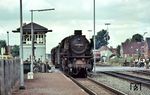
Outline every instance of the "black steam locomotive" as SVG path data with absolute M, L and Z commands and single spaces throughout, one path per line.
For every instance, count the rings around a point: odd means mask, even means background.
M 51 60 L 53 64 L 57 67 L 60 67 L 62 70 L 63 71 L 73 76 L 75 76 L 77 75 L 86 77 L 87 75 L 88 70 L 89 72 L 92 71 L 93 67 L 92 57 L 91 50 L 91 46 L 89 42 L 86 38 L 85 35 L 82 35 L 82 31 L 80 30 L 75 30 L 75 31 L 74 35 L 64 38 L 59 45 L 51 50 Z

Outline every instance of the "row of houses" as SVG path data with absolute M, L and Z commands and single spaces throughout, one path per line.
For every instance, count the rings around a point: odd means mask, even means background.
M 146 40 L 141 42 L 136 42 L 128 41 L 121 43 L 120 54 L 121 57 L 125 58 L 132 57 L 134 59 L 139 59 L 137 58 L 146 59 L 150 58 L 150 38 L 146 38 Z M 115 48 L 110 47 L 110 48 L 107 46 L 102 46 L 102 47 L 98 49 L 102 58 L 104 61 L 108 59 L 110 59 L 111 56 L 116 55 L 117 55 L 117 49 Z
M 132 42 L 128 41 L 130 42 L 125 42 L 121 44 L 121 48 L 120 52 L 122 57 L 126 58 L 127 57 L 134 57 L 132 58 L 137 57 L 139 57 L 143 59 L 147 59 L 150 58 L 150 38 L 146 38 L 146 40 L 141 42 Z

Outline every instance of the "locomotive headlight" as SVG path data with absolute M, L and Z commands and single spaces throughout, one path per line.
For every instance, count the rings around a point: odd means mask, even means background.
M 67 60 L 67 58 L 64 59 Z
M 85 61 L 84 57 L 83 59 L 82 57 L 82 61 Z

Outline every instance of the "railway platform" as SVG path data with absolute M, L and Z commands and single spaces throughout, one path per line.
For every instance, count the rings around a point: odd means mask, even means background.
M 89 95 L 86 92 L 79 87 L 72 81 L 63 74 L 60 72 L 54 72 L 52 73 L 35 73 L 34 75 L 34 79 L 30 80 L 25 76 L 25 90 L 19 90 L 17 89 L 13 91 L 12 95 Z

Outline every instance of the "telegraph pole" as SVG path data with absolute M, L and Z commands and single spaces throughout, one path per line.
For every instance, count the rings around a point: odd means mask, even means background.
M 10 50 L 9 41 L 9 31 L 7 31 L 7 44 L 8 54 L 10 54 Z
M 93 52 L 94 58 L 94 72 L 96 75 L 96 55 L 95 54 L 96 46 L 95 33 L 95 0 L 93 0 L 93 26 L 94 36 L 94 40 L 93 38 L 94 42 L 94 48 Z
M 22 17 L 23 19 L 22 14 L 22 0 L 20 0 L 20 89 L 25 89 L 24 84 L 24 75 L 23 62 L 23 47 L 22 40 L 23 36 L 22 38 L 23 34 L 23 28 L 22 27 L 23 23 L 22 25 L 23 20 Z
M 108 35 L 109 31 L 108 26 L 112 24 L 110 23 L 105 23 L 105 24 L 107 27 L 107 31 L 105 35 L 107 36 L 106 38 L 106 42 L 108 39 Z

